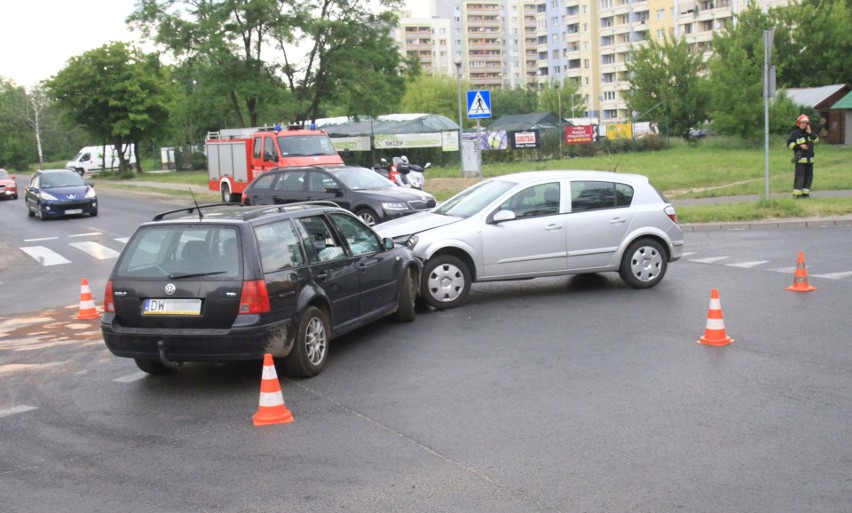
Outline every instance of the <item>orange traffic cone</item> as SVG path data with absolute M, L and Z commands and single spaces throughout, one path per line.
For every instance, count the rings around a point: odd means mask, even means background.
M 275 424 L 292 422 L 294 419 L 291 412 L 286 408 L 275 368 L 271 354 L 267 353 L 264 357 L 263 371 L 261 385 L 258 411 L 253 417 L 253 422 L 255 426 Z
M 816 290 L 816 287 L 810 286 L 808 282 L 807 273 L 805 265 L 803 252 L 801 250 L 798 254 L 798 258 L 793 285 L 784 289 L 787 290 L 801 292 L 807 292 Z
M 82 278 L 79 310 L 76 318 L 80 320 L 86 320 L 98 318 L 100 315 L 96 309 L 92 294 L 86 278 Z
M 723 317 L 718 291 L 717 289 L 712 289 L 707 321 L 704 335 L 696 343 L 717 346 L 723 346 L 734 342 L 733 338 L 728 337 L 724 326 Z

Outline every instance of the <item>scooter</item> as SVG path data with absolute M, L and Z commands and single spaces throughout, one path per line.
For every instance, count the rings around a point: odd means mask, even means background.
M 408 185 L 413 188 L 420 190 L 422 190 L 425 183 L 425 175 L 426 171 L 431 165 L 431 163 L 426 163 L 423 167 L 415 164 L 410 164 L 410 169 L 408 173 L 405 177 Z
M 397 185 L 402 186 L 404 185 L 401 178 L 400 174 L 397 169 L 396 160 L 395 156 L 393 166 L 384 158 L 381 158 L 379 162 L 373 165 L 373 170 Z

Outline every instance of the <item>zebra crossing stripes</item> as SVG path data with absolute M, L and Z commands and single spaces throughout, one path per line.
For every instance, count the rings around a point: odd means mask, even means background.
M 721 261 L 730 259 L 730 256 L 715 256 L 713 257 L 691 258 L 685 258 L 684 260 L 695 263 L 708 264 L 716 264 L 745 269 L 761 268 L 764 264 L 770 264 L 769 260 L 734 262 L 724 263 Z M 842 280 L 846 278 L 852 277 L 852 271 L 843 271 L 839 272 L 835 272 L 819 273 L 809 272 L 809 277 L 836 280 Z M 797 267 L 788 267 L 769 268 L 764 268 L 761 270 L 784 274 L 794 274 Z M 688 256 L 697 255 L 696 251 L 689 253 L 684 253 L 684 257 Z
M 45 246 L 27 246 L 18 248 L 44 266 L 52 266 L 69 264 L 73 262 L 68 258 L 74 258 L 74 256 L 64 255 L 60 253 L 61 250 L 52 249 Z M 82 241 L 78 242 L 70 242 L 62 247 L 69 246 L 99 260 L 107 260 L 116 259 L 120 254 L 120 252 L 94 241 Z M 120 243 L 125 244 L 129 238 L 116 238 L 115 240 Z M 46 240 L 56 240 L 55 238 L 51 238 Z M 32 240 L 28 242 L 36 241 Z

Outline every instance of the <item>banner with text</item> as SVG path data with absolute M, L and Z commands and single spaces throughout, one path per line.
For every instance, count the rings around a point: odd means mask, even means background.
M 594 127 L 591 125 L 585 125 L 581 126 L 568 126 L 564 127 L 564 140 L 566 144 L 585 144 L 593 142 L 594 138 Z
M 511 147 L 514 149 L 532 149 L 540 147 L 540 134 L 539 130 L 529 130 L 527 131 L 522 131 L 510 132 Z

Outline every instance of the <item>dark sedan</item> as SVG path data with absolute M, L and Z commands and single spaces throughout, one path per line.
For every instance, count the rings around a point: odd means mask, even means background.
M 36 171 L 32 176 L 25 190 L 25 201 L 29 217 L 37 216 L 43 220 L 52 217 L 60 217 L 69 215 L 88 214 L 95 217 L 98 213 L 98 206 L 96 194 L 93 186 L 85 182 L 75 171 L 68 169 L 49 169 Z
M 241 202 L 246 205 L 280 204 L 304 201 L 329 200 L 354 213 L 370 226 L 392 219 L 434 208 L 437 204 L 433 195 L 421 191 L 397 186 L 370 169 L 353 166 L 314 166 L 308 167 L 278 168 L 265 172 L 253 180 L 244 191 Z

